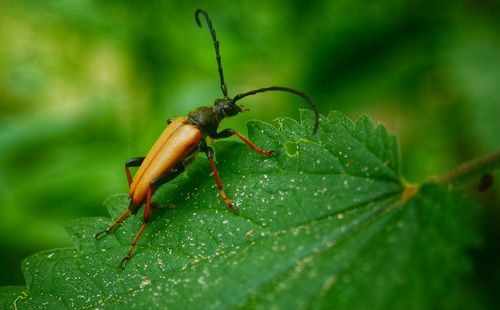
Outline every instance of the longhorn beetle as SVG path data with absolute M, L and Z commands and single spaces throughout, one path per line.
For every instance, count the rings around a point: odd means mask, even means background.
M 232 210 L 235 207 L 224 191 L 214 160 L 214 151 L 211 146 L 207 145 L 206 138 L 217 139 L 225 138 L 235 135 L 243 141 L 249 148 L 258 153 L 267 156 L 273 155 L 274 151 L 260 149 L 247 138 L 233 129 L 218 130 L 219 123 L 226 117 L 234 116 L 241 112 L 248 111 L 235 103 L 248 96 L 269 91 L 283 91 L 297 95 L 305 99 L 314 111 L 316 118 L 313 130 L 315 134 L 319 125 L 319 113 L 316 105 L 310 97 L 304 93 L 288 87 L 276 86 L 262 88 L 239 94 L 230 99 L 225 83 L 219 50 L 219 45 L 213 25 L 206 11 L 199 9 L 194 12 L 197 25 L 201 28 L 200 13 L 205 18 L 214 44 L 220 82 L 223 98 L 216 99 L 212 106 L 202 106 L 188 113 L 187 118 L 183 117 L 168 120 L 168 125 L 145 157 L 131 158 L 125 162 L 125 170 L 129 186 L 129 207 L 111 226 L 95 235 L 96 239 L 113 231 L 129 214 L 135 214 L 145 202 L 143 224 L 133 240 L 127 254 L 121 261 L 119 266 L 123 269 L 125 262 L 129 260 L 136 244 L 148 224 L 152 205 L 151 198 L 156 189 L 161 185 L 174 179 L 183 172 L 188 164 L 194 160 L 196 152 L 200 151 L 205 153 L 210 163 L 220 196 L 225 204 Z M 139 167 L 132 179 L 129 167 Z

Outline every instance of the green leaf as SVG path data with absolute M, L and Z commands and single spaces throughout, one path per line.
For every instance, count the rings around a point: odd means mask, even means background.
M 457 306 L 463 291 L 459 278 L 471 267 L 463 248 L 477 244 L 478 238 L 467 218 L 474 206 L 468 199 L 439 185 L 426 185 L 419 188 L 403 184 L 400 172 L 400 161 L 397 140 L 381 126 L 375 128 L 367 117 L 362 117 L 355 124 L 338 112 L 323 118 L 317 135 L 311 134 L 313 119 L 311 112 L 303 112 L 300 123 L 288 118 L 280 119 L 277 127 L 261 122 L 249 123 L 249 136 L 258 146 L 281 151 L 275 156 L 265 157 L 250 151 L 243 143 L 223 142 L 216 144 L 218 168 L 226 191 L 239 210 L 238 214 L 229 211 L 220 199 L 206 160 L 201 155 L 185 174 L 160 189 L 154 198 L 164 207 L 153 213 L 149 224 L 124 272 L 117 267 L 142 223 L 141 215 L 129 218 L 111 234 L 97 241 L 92 236 L 112 223 L 108 218 L 88 218 L 75 220 L 68 229 L 77 247 L 38 253 L 26 259 L 22 266 L 27 282 L 27 298 L 17 298 L 17 306 L 29 309 L 50 308 L 137 308 L 141 309 L 192 308 L 358 308 L 432 308 Z M 105 203 L 114 219 L 128 207 L 127 195 L 120 194 L 108 198 Z M 13 307 L 13 291 L 2 287 L 3 307 Z

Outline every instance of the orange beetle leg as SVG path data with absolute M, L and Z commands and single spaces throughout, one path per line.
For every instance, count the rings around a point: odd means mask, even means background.
M 129 260 L 134 249 L 137 243 L 137 242 L 145 229 L 148 223 L 150 215 L 151 206 L 152 186 L 150 185 L 147 195 L 146 205 L 144 213 L 144 217 L 143 224 L 133 240 L 131 245 L 126 256 L 122 259 L 119 265 L 120 269 L 124 269 L 124 266 L 125 262 Z
M 129 186 L 129 188 L 132 182 L 132 177 L 130 172 L 129 167 L 136 167 L 140 166 L 145 158 L 146 157 L 135 157 L 137 158 L 132 158 L 128 160 L 125 162 L 125 166 L 126 174 Z
M 218 172 L 214 161 L 214 152 L 212 148 L 208 146 L 206 146 L 205 151 L 210 162 L 210 163 L 213 173 L 220 195 L 224 202 L 230 209 L 234 209 L 235 208 L 233 204 L 227 196 L 223 189 L 223 186 Z
M 226 138 L 235 135 L 241 139 L 244 143 L 254 151 L 260 154 L 268 156 L 272 155 L 277 151 L 272 151 L 264 150 L 259 148 L 252 142 L 250 140 L 240 133 L 233 129 L 226 129 L 216 134 L 215 139 Z
M 130 211 L 128 210 L 127 210 L 110 226 L 105 230 L 97 233 L 93 236 L 97 239 L 99 239 L 102 235 L 106 234 L 106 235 L 113 231 L 120 223 L 122 223 L 125 218 L 129 215 L 130 215 Z
M 129 167 L 134 167 L 139 166 L 143 163 L 144 157 L 135 157 L 137 158 L 132 158 L 126 161 L 125 164 L 125 169 L 129 187 L 132 182 L 132 179 Z M 129 215 L 131 211 L 127 210 L 109 227 L 105 230 L 97 233 L 95 234 L 95 238 L 98 239 L 102 236 L 106 234 L 106 235 L 112 232 L 118 225 L 122 223 L 125 218 Z
M 146 200 L 146 204 L 144 212 L 143 224 L 139 231 L 136 235 L 131 245 L 127 254 L 121 261 L 119 267 L 124 270 L 124 265 L 131 257 L 133 251 L 140 237 L 144 231 L 148 223 L 150 217 L 151 209 L 154 209 L 156 204 L 151 202 L 151 198 L 155 190 L 160 186 L 165 183 L 174 179 L 185 170 L 185 166 L 179 162 L 171 172 L 165 175 L 151 181 L 148 189 Z

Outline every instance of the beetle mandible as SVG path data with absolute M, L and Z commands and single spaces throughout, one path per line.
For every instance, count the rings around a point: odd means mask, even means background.
M 260 149 L 246 137 L 233 129 L 218 130 L 219 123 L 226 117 L 234 116 L 247 110 L 235 103 L 248 96 L 269 91 L 283 91 L 297 95 L 305 99 L 314 111 L 316 118 L 313 130 L 314 134 L 319 126 L 319 112 L 315 103 L 308 95 L 295 89 L 279 86 L 266 87 L 239 94 L 232 98 L 228 96 L 227 87 L 225 83 L 219 50 L 219 45 L 213 25 L 206 11 L 199 9 L 195 11 L 195 22 L 201 27 L 199 15 L 203 15 L 210 31 L 215 50 L 221 89 L 224 97 L 216 100 L 212 106 L 202 106 L 188 113 L 187 117 L 180 117 L 168 120 L 168 125 L 145 157 L 138 157 L 130 159 L 125 162 L 125 169 L 129 187 L 129 197 L 130 201 L 128 209 L 111 225 L 107 229 L 96 234 L 96 239 L 113 231 L 128 216 L 135 213 L 145 204 L 143 224 L 133 240 L 127 254 L 121 261 L 119 266 L 123 269 L 125 264 L 130 258 L 136 244 L 148 224 L 152 205 L 151 198 L 156 189 L 161 185 L 174 179 L 184 171 L 189 163 L 194 159 L 196 152 L 204 152 L 209 160 L 218 190 L 223 201 L 230 209 L 234 209 L 234 205 L 224 191 L 222 183 L 214 161 L 214 151 L 212 147 L 207 145 L 206 138 L 217 139 L 225 138 L 235 135 L 239 138 L 252 150 L 266 156 L 272 155 L 274 151 Z M 139 167 L 132 179 L 129 167 Z

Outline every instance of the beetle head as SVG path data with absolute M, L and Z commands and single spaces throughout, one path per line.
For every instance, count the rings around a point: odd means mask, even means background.
M 218 114 L 222 116 L 223 117 L 221 118 L 234 116 L 241 112 L 247 111 L 247 109 L 245 109 L 241 106 L 237 105 L 232 99 L 228 98 L 223 98 L 221 99 L 216 99 L 214 105 L 214 107 L 218 113 Z

